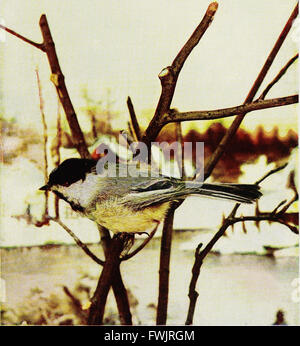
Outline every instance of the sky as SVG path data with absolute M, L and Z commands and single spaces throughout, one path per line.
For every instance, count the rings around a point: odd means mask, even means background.
M 41 35 L 38 23 L 41 14 L 46 13 L 71 98 L 83 127 L 87 126 L 86 119 L 81 108 L 86 103 L 82 97 L 82 89 L 86 87 L 92 98 L 104 100 L 109 88 L 114 101 L 113 110 L 120 112 L 114 127 L 126 128 L 128 113 L 126 102 L 127 96 L 131 96 L 138 117 L 142 125 L 146 125 L 145 110 L 155 109 L 161 90 L 158 75 L 161 70 L 170 64 L 202 18 L 209 3 L 205 0 L 155 0 L 151 1 L 129 0 L 117 1 L 91 0 L 87 1 L 33 0 L 0 0 L 0 19 L 6 26 L 35 41 L 41 42 Z M 172 106 L 181 111 L 216 109 L 242 104 L 273 45 L 296 4 L 296 0 L 221 0 L 213 22 L 186 62 L 179 78 Z M 42 52 L 7 33 L 0 43 L 1 72 L 0 76 L 3 107 L 7 118 L 14 118 L 23 125 L 40 129 L 41 125 L 35 68 L 39 69 L 45 103 L 46 118 L 51 125 L 55 123 L 57 104 L 55 89 L 49 80 L 50 72 L 46 56 Z M 282 135 L 288 128 L 296 128 L 296 105 L 251 113 L 241 126 L 253 131 L 259 123 L 269 132 L 277 123 Z M 267 76 L 264 86 L 274 77 L 281 68 L 298 51 L 294 36 L 296 29 L 292 29 Z M 270 98 L 295 94 L 298 90 L 297 64 L 294 64 L 278 84 L 269 93 Z M 186 129 L 193 125 L 206 126 L 202 121 L 184 125 Z M 231 118 L 226 120 L 227 125 L 231 122 Z

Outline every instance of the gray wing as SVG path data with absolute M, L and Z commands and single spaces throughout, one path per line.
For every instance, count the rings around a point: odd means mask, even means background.
M 176 179 L 165 177 L 161 177 L 157 178 L 149 178 L 146 180 L 137 182 L 136 180 L 131 186 L 128 194 L 122 198 L 122 202 L 130 206 L 136 210 L 142 209 L 148 206 L 159 204 L 182 198 L 187 194 L 184 190 L 184 184 Z
M 216 184 L 202 183 L 194 181 L 184 181 L 174 178 L 164 176 L 152 177 L 148 170 L 149 175 L 133 177 L 124 175 L 126 167 L 126 165 L 117 165 L 119 172 L 122 172 L 121 176 L 113 178 L 105 178 L 106 185 L 102 191 L 105 196 L 118 196 L 120 203 L 125 204 L 136 210 L 142 209 L 149 206 L 186 198 L 189 195 L 200 195 L 208 197 L 232 200 L 243 203 L 251 203 L 260 197 L 259 186 L 251 184 Z
M 183 199 L 190 195 L 199 195 L 206 197 L 229 200 L 249 204 L 261 197 L 260 187 L 253 184 L 214 184 L 194 182 L 186 182 L 170 178 L 159 178 L 158 180 L 154 180 L 132 186 L 131 191 L 124 199 L 124 202 L 131 205 L 134 209 L 138 209 L 153 205 L 171 201 Z

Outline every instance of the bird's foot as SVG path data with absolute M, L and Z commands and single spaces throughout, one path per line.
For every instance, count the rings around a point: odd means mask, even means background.
M 120 254 L 120 258 L 121 258 L 128 254 L 129 250 L 131 249 L 134 244 L 134 238 L 135 240 L 134 233 L 119 232 L 121 233 L 117 233 L 112 237 L 122 240 L 123 245 L 123 249 Z

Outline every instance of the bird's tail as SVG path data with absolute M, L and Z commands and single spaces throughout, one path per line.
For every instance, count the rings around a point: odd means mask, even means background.
M 189 186 L 193 190 L 192 194 L 201 195 L 217 198 L 233 200 L 237 202 L 244 203 L 252 203 L 256 200 L 260 198 L 263 194 L 259 191 L 260 187 L 258 185 L 252 184 L 231 184 L 227 183 L 221 184 L 215 184 L 205 183 L 200 186 L 196 187 L 197 186 Z

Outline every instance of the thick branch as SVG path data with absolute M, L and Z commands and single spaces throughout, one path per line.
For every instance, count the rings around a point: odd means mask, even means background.
M 115 269 L 114 279 L 112 285 L 113 292 L 115 297 L 119 313 L 120 321 L 122 325 L 132 325 L 132 316 L 130 310 L 129 302 L 127 292 L 123 282 L 119 266 Z M 101 226 L 98 226 L 99 231 L 102 245 L 105 254 L 105 258 L 107 258 L 109 254 L 111 242 L 111 237 L 109 231 L 105 228 Z
M 298 2 L 286 24 L 278 38 L 275 44 L 265 62 L 260 72 L 244 102 L 245 104 L 251 102 L 254 98 L 266 75 L 276 56 L 289 32 L 294 20 L 298 14 Z M 234 135 L 238 129 L 246 114 L 241 114 L 236 117 L 224 136 L 221 141 L 219 145 L 213 154 L 210 158 L 205 168 L 204 173 L 204 178 L 209 177 L 220 158 L 223 154 L 231 139 Z
M 92 299 L 87 323 L 90 325 L 99 325 L 103 324 L 103 318 L 107 297 L 110 288 L 113 284 L 118 276 L 119 269 L 120 263 L 120 254 L 123 249 L 124 240 L 123 237 L 126 237 L 126 233 L 120 233 L 120 236 L 113 238 L 110 242 L 109 251 L 107 254 L 105 265 L 103 267 L 98 284 Z
M 298 103 L 299 99 L 298 95 L 294 95 L 266 100 L 260 100 L 250 103 L 228 108 L 215 110 L 205 111 L 200 111 L 180 112 L 172 111 L 165 115 L 162 120 L 162 125 L 163 127 L 166 123 L 175 122 L 189 121 L 196 120 L 210 120 L 223 118 L 237 115 L 238 114 L 248 113 L 253 111 L 284 106 L 292 104 Z
M 169 270 L 170 262 L 171 248 L 173 228 L 173 223 L 175 210 L 175 206 L 172 206 L 169 210 L 167 215 L 164 221 L 164 225 L 162 234 L 160 256 L 159 281 L 159 292 L 157 310 L 156 325 L 165 325 L 167 320 L 168 297 L 169 287 Z

